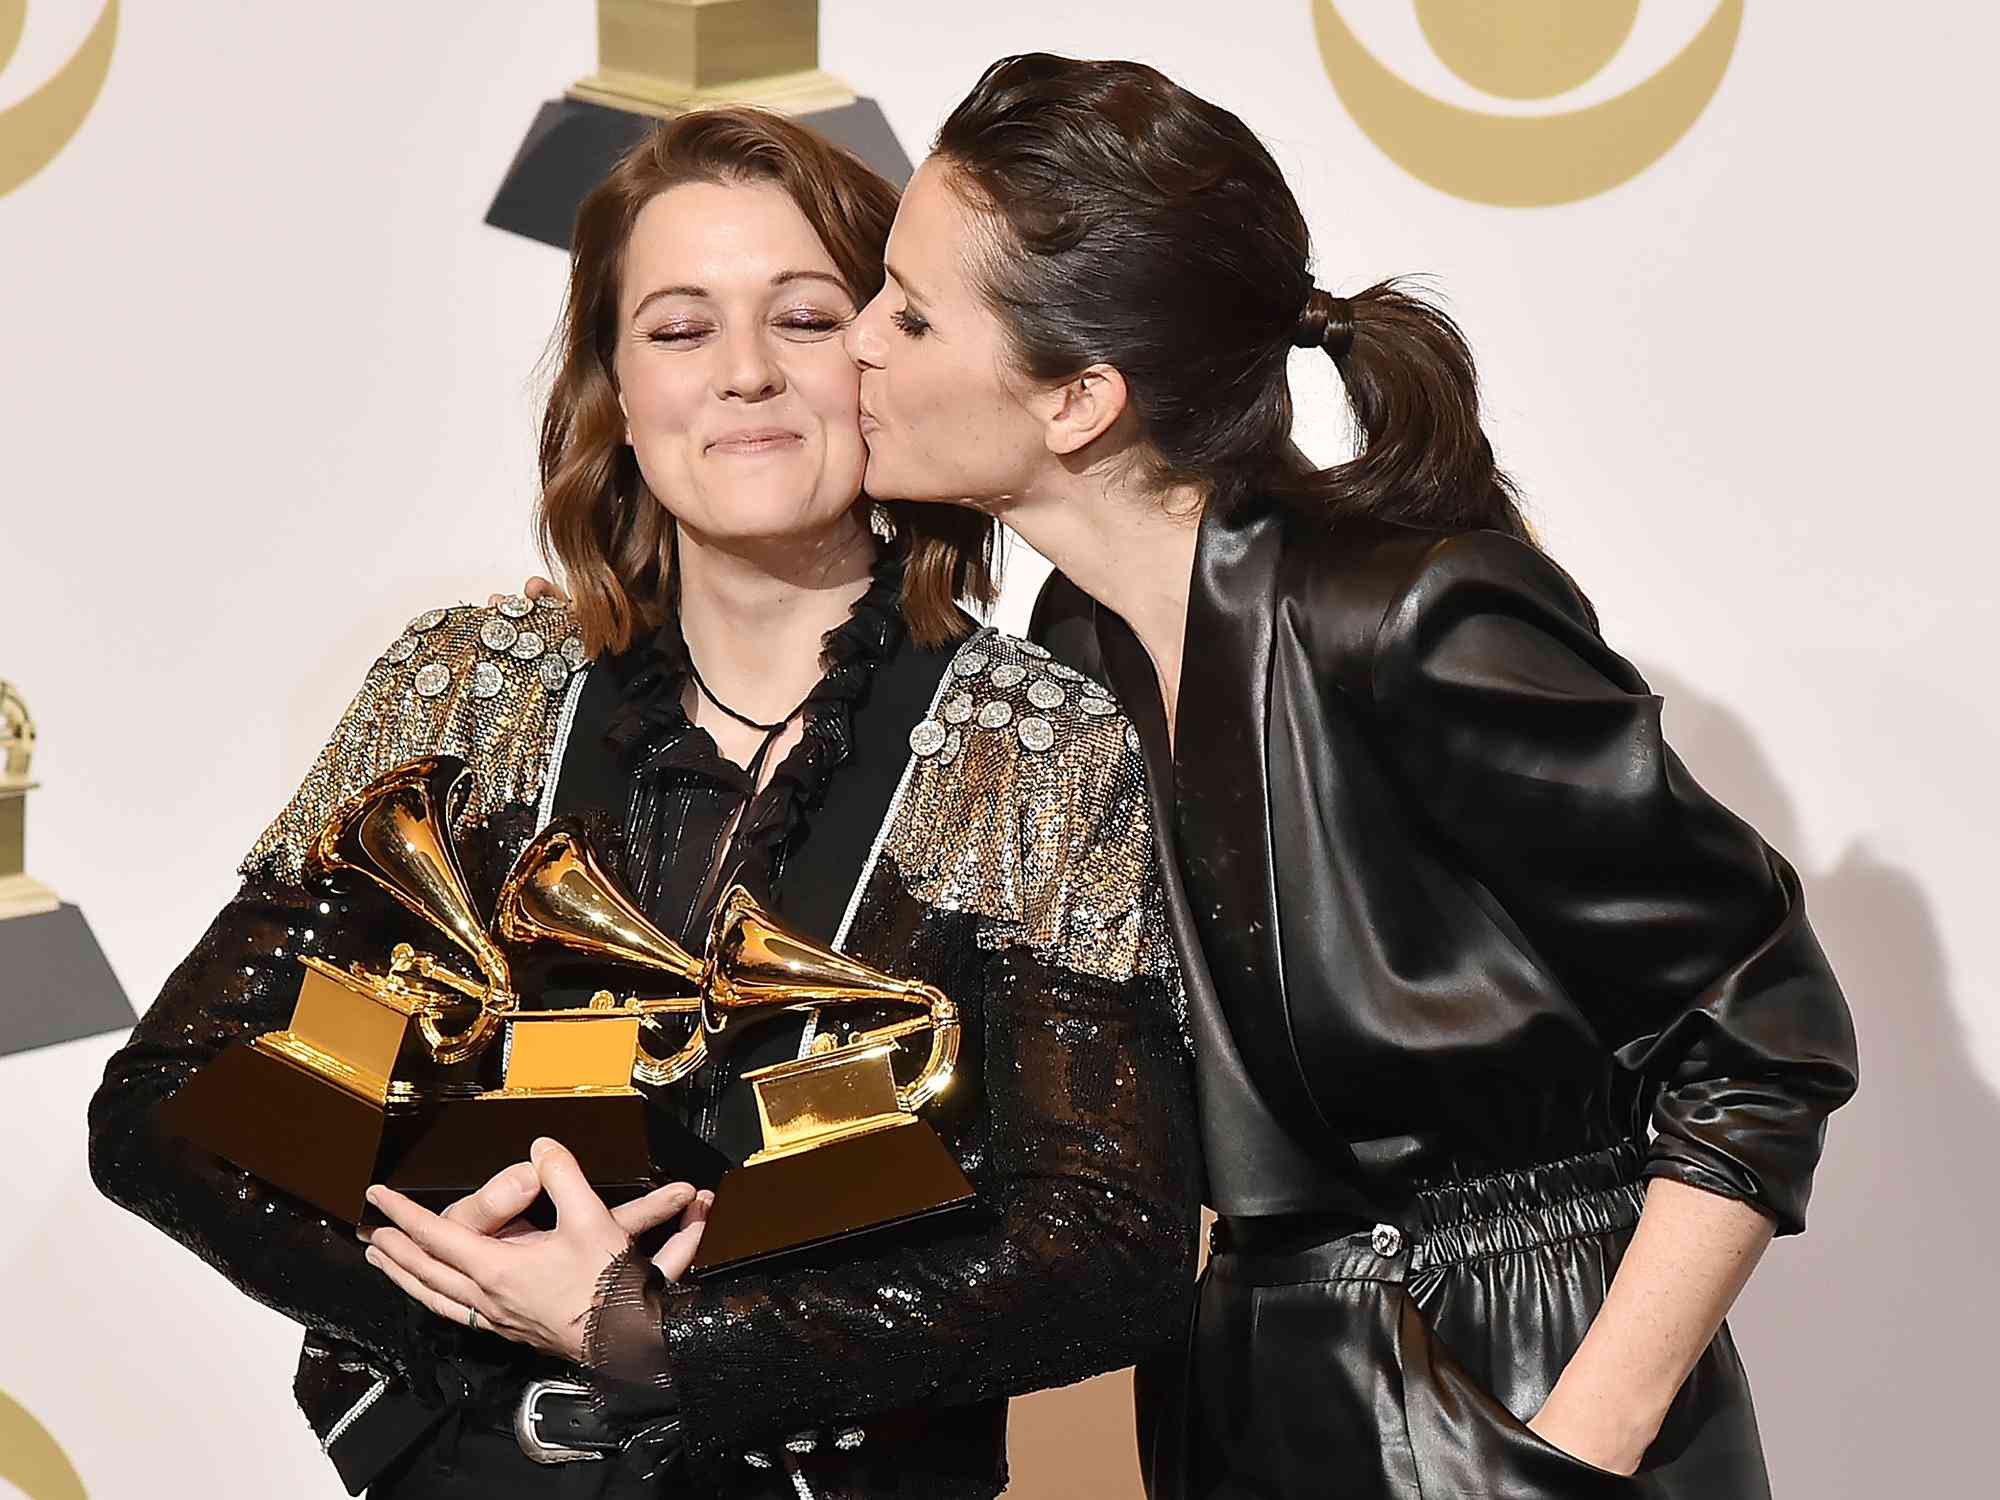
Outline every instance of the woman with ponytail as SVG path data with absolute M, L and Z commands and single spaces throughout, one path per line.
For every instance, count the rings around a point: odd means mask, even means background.
M 888 283 L 846 333 L 861 372 L 868 492 L 880 498 L 953 498 L 998 517 L 1059 567 L 1036 618 L 1042 643 L 1120 697 L 1147 759 L 1195 1045 L 1209 1203 L 1220 1215 L 1182 1362 L 1141 1371 L 1140 1437 L 1150 1493 L 1168 1497 L 1765 1496 L 1769 1489 L 1746 1379 L 1723 1318 L 1773 1234 L 1800 1231 L 1826 1117 L 1856 1086 L 1852 1025 L 1786 861 L 1696 785 L 1661 737 L 1659 698 L 1607 644 L 1577 584 L 1536 546 L 1479 423 L 1473 360 L 1451 319 L 1391 281 L 1343 299 L 1314 284 L 1305 221 L 1276 164 L 1243 122 L 1143 66 L 1029 55 L 996 63 L 950 117 L 903 200 L 888 247 Z M 1358 457 L 1317 470 L 1292 447 L 1287 361 L 1294 346 L 1324 349 L 1342 376 L 1359 430 Z M 1100 688 L 1072 679 L 1068 691 L 1112 711 Z

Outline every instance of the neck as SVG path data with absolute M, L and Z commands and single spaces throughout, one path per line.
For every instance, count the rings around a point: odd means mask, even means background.
M 1170 736 L 1174 726 L 1183 663 L 1190 584 L 1203 498 L 1199 489 L 1183 486 L 1164 491 L 1138 488 L 1119 475 L 1089 473 L 1067 476 L 1050 490 L 1007 512 L 1006 523 L 1075 584 L 1126 622 L 1147 652 L 1157 675 Z
M 678 531 L 675 565 L 679 584 L 681 629 L 691 655 L 708 687 L 729 706 L 753 719 L 772 722 L 788 714 L 821 678 L 821 638 L 848 618 L 854 604 L 868 589 L 877 553 L 871 535 L 852 511 L 820 535 L 747 545 L 704 538 L 682 526 Z

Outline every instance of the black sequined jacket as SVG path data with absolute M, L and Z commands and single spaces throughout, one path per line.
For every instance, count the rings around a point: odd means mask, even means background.
M 949 1107 L 927 1110 L 978 1190 L 982 1213 L 957 1227 L 828 1268 L 772 1271 L 672 1289 L 649 1333 L 672 1376 L 686 1461 L 659 1493 L 728 1495 L 751 1486 L 759 1459 L 801 1432 L 888 1433 L 851 1449 L 824 1442 L 795 1463 L 815 1496 L 994 1496 L 1006 1485 L 1004 1398 L 1128 1365 L 1184 1334 L 1199 1172 L 1178 968 L 1166 924 L 1139 742 L 1104 690 L 1030 645 L 984 629 L 960 646 L 912 743 L 910 759 L 857 887 L 843 948 L 885 969 L 926 978 L 957 999 L 965 1020 L 964 1089 Z M 378 660 L 301 787 L 241 864 L 242 885 L 111 1062 L 90 1107 L 90 1168 L 101 1190 L 201 1255 L 246 1292 L 307 1327 L 295 1391 L 318 1438 L 354 1494 L 394 1455 L 489 1391 L 494 1340 L 432 1317 L 366 1264 L 351 1230 L 157 1130 L 153 1109 L 228 1044 L 287 1024 L 304 954 L 379 964 L 393 941 L 427 942 L 414 921 L 366 889 L 333 896 L 305 886 L 304 844 L 338 802 L 393 764 L 437 750 L 465 757 L 477 781 L 455 829 L 474 892 L 488 904 L 516 853 L 551 814 L 559 754 L 587 667 L 570 614 L 547 602 L 501 631 L 494 610 L 460 607 L 421 614 Z M 945 1414 L 910 1438 L 909 1412 Z

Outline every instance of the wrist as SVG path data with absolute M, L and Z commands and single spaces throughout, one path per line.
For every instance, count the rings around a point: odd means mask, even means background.
M 1530 1426 L 1540 1435 L 1568 1453 L 1598 1467 L 1625 1474 L 1634 1472 L 1658 1433 L 1666 1408 L 1628 1389 L 1586 1389 L 1566 1375 L 1557 1384 Z

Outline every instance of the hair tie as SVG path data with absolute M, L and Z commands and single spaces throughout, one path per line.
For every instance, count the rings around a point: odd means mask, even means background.
M 1355 331 L 1353 318 L 1354 308 L 1350 299 L 1335 296 L 1314 286 L 1300 316 L 1293 338 L 1294 346 L 1301 348 L 1323 348 L 1336 359 L 1344 357 L 1352 346 Z

